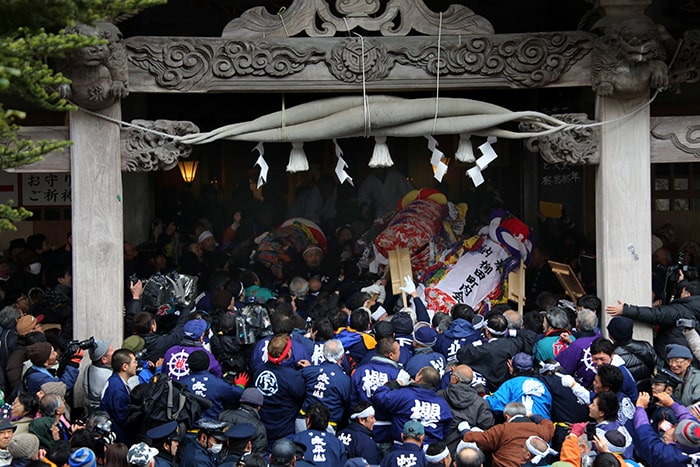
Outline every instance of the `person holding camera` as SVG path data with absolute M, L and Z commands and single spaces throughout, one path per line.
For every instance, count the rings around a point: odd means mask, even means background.
M 111 364 L 112 356 L 114 349 L 110 342 L 105 340 L 96 339 L 93 346 L 89 349 L 89 355 L 92 363 L 84 370 L 83 377 L 83 386 L 85 397 L 85 407 L 88 413 L 92 412 L 99 409 L 101 393 L 109 378 L 112 374 Z
M 666 347 L 670 344 L 676 344 L 687 346 L 687 342 L 680 328 L 676 326 L 678 319 L 687 319 L 696 320 L 700 319 L 700 281 L 689 281 L 682 284 L 682 288 L 679 297 L 667 305 L 662 305 L 658 307 L 649 307 L 626 304 L 619 300 L 617 304 L 606 306 L 606 312 L 611 316 L 623 316 L 654 325 L 659 325 L 659 329 L 654 340 L 654 348 L 663 360 L 667 360 Z
M 49 372 L 49 368 L 53 367 L 58 361 L 58 354 L 51 344 L 47 342 L 40 342 L 31 345 L 26 348 L 27 354 L 32 365 L 25 374 L 23 379 L 27 390 L 34 393 L 38 392 L 43 384 L 49 382 L 63 382 L 66 386 L 68 391 L 72 390 L 79 373 L 79 366 L 85 352 L 79 346 L 68 358 L 63 373 L 58 377 Z

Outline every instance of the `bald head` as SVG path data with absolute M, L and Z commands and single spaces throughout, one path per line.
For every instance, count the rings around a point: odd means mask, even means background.
M 513 329 L 517 330 L 522 328 L 522 316 L 517 311 L 511 310 L 506 310 L 503 314 L 507 321 L 507 329 Z
M 457 365 L 453 370 L 453 374 L 456 375 L 459 381 L 467 384 L 471 384 L 473 377 L 473 371 L 469 366 L 465 365 Z

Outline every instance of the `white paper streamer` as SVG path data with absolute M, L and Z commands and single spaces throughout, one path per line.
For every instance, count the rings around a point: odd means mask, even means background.
M 254 165 L 260 166 L 260 173 L 258 179 L 257 186 L 258 190 L 266 181 L 268 173 L 269 167 L 263 156 L 264 156 L 264 147 L 262 141 L 253 148 L 252 152 L 257 150 L 259 152 L 259 156 Z
M 394 165 L 393 161 L 391 158 L 388 147 L 386 143 L 386 136 L 375 136 L 375 145 L 371 159 L 369 163 L 369 167 L 375 168 L 376 167 L 390 167 Z
M 476 163 L 480 170 L 484 170 L 490 163 L 498 157 L 498 156 L 488 141 L 486 143 L 482 144 L 479 148 L 483 155 L 476 160 Z
M 484 181 L 481 171 L 478 166 L 475 166 L 467 170 L 466 174 L 471 178 L 473 183 L 474 183 L 475 187 L 477 187 L 483 183 Z
M 335 169 L 335 173 L 341 185 L 346 181 L 352 186 L 354 186 L 353 180 L 344 169 L 348 166 L 346 162 L 342 157 L 343 156 L 343 152 L 338 143 L 336 139 L 332 139 L 335 146 L 335 153 L 338 159 Z

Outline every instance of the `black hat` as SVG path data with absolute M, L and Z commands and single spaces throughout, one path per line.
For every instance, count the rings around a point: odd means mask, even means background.
M 181 434 L 178 429 L 179 426 L 177 421 L 170 421 L 166 423 L 152 428 L 146 432 L 146 436 L 154 440 L 168 439 L 175 440 L 179 441 L 181 438 Z
M 255 426 L 249 423 L 240 423 L 232 426 L 224 432 L 225 436 L 230 439 L 241 440 L 246 440 L 251 438 L 255 434 L 256 430 Z
M 0 431 L 10 430 L 15 430 L 17 426 L 12 425 L 9 419 L 7 418 L 3 418 L 1 419 L 0 420 Z
M 270 457 L 270 465 L 288 465 L 296 455 L 296 444 L 291 440 L 287 438 L 283 438 L 276 440 L 272 447 Z
M 199 371 L 203 371 L 208 369 L 210 365 L 210 359 L 208 354 L 203 350 L 195 350 L 188 356 L 187 360 L 187 364 L 191 372 Z
M 662 383 L 673 388 L 675 388 L 683 381 L 674 374 L 668 370 L 664 368 L 658 368 L 656 375 L 652 376 L 652 383 Z

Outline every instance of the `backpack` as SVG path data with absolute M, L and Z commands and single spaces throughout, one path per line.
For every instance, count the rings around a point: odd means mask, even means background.
M 194 422 L 200 418 L 201 413 L 210 407 L 212 402 L 191 392 L 185 385 L 171 379 L 163 374 L 155 376 L 152 381 L 148 383 L 149 387 L 144 396 L 142 405 L 143 411 L 152 424 L 153 427 L 174 420 L 185 424 L 188 428 L 192 426 Z
M 235 324 L 236 334 L 241 345 L 255 344 L 259 340 L 273 334 L 268 311 L 264 306 L 255 302 L 254 298 L 239 311 L 236 311 Z

